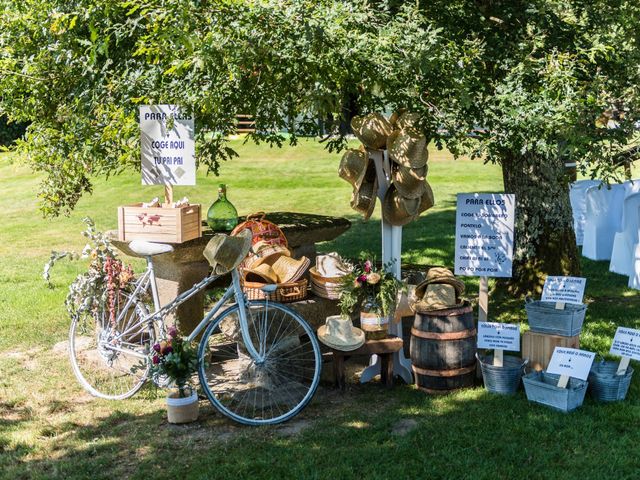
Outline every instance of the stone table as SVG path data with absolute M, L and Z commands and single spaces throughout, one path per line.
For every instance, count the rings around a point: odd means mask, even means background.
M 209 274 L 209 265 L 203 255 L 204 248 L 214 233 L 205 225 L 202 237 L 180 244 L 174 244 L 174 251 L 154 257 L 154 265 L 157 279 L 160 301 L 163 306 Z M 275 223 L 281 228 L 287 239 L 294 258 L 306 256 L 314 263 L 316 254 L 316 243 L 333 240 L 350 228 L 351 223 L 346 218 L 310 214 L 286 212 L 274 212 L 266 215 L 266 219 Z M 180 325 L 184 334 L 190 333 L 203 317 L 204 294 L 200 293 L 184 303 L 176 310 L 175 315 L 169 318 L 169 322 L 174 321 Z M 128 242 L 118 241 L 118 231 L 109 231 L 108 234 L 114 246 L 127 255 L 137 257 L 128 247 Z M 217 281 L 216 285 L 225 286 L 231 282 L 228 275 Z M 303 310 L 308 310 L 310 304 L 305 300 Z M 304 317 L 306 312 L 300 312 Z M 240 222 L 245 220 L 241 217 Z

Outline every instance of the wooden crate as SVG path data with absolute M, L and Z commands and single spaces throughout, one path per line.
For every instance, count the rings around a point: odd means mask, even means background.
M 528 358 L 529 362 L 528 366 L 538 371 L 546 369 L 549 363 L 555 347 L 579 348 L 579 334 L 571 337 L 547 334 L 528 331 L 523 334 L 522 341 L 522 354 L 523 358 Z
M 200 237 L 202 233 L 201 207 L 198 203 L 178 208 L 144 207 L 139 203 L 137 204 L 118 207 L 118 219 L 119 241 L 128 241 L 137 239 L 165 243 L 182 243 Z

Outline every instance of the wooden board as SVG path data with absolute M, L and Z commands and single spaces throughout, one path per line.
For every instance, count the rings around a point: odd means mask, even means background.
M 539 371 L 546 369 L 549 363 L 555 347 L 579 348 L 579 335 L 571 337 L 552 335 L 528 331 L 523 334 L 522 341 L 522 358 L 529 358 L 529 366 Z
M 177 208 L 162 208 L 158 207 L 146 208 L 139 204 L 118 207 L 118 228 L 120 241 L 128 241 L 136 239 L 150 241 L 168 243 L 182 243 L 202 236 L 201 208 L 200 204 L 195 204 Z

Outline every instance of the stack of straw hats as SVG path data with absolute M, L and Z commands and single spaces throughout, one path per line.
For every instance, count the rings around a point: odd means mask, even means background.
M 446 268 L 442 267 L 432 267 L 427 273 L 425 280 L 420 283 L 416 286 L 413 303 L 411 305 L 411 309 L 415 312 L 421 313 L 459 307 L 463 304 L 462 294 L 464 293 L 465 285 L 460 279 L 456 278 L 452 272 Z
M 258 242 L 253 247 L 254 254 L 250 262 L 243 270 L 244 280 L 247 282 L 270 284 L 284 284 L 296 282 L 302 278 L 310 264 L 310 260 L 306 256 L 299 259 L 292 258 L 291 253 L 288 248 L 278 244 L 272 244 L 265 242 Z
M 434 205 L 433 191 L 426 180 L 428 155 L 428 142 L 426 137 L 418 128 L 419 115 L 407 112 L 393 114 L 389 119 L 378 113 L 372 113 L 363 117 L 355 116 L 351 122 L 353 133 L 363 144 L 361 148 L 347 150 L 342 158 L 339 169 L 339 176 L 349 182 L 353 188 L 351 207 L 363 214 L 365 221 L 369 218 L 374 208 L 378 188 L 374 162 L 369 159 L 369 151 L 386 149 L 392 162 L 391 183 L 382 202 L 383 219 L 391 225 L 402 226 L 418 218 L 420 214 Z
M 313 293 L 320 297 L 334 300 L 339 299 L 342 289 L 342 285 L 343 277 L 352 272 L 353 266 L 341 258 L 337 252 L 333 252 L 323 255 L 316 256 L 316 265 L 310 269 L 311 283 L 311 289 Z

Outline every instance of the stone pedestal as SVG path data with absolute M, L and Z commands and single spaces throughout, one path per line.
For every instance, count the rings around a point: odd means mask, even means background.
M 164 305 L 208 275 L 209 265 L 203 255 L 204 248 L 214 234 L 206 225 L 202 237 L 179 244 L 173 244 L 174 252 L 153 257 L 159 291 L 160 303 Z M 350 222 L 346 218 L 286 212 L 275 212 L 266 215 L 266 219 L 277 224 L 286 236 L 294 257 L 307 256 L 315 264 L 316 243 L 333 240 L 350 228 Z M 170 318 L 170 322 L 175 321 L 184 335 L 188 335 L 203 318 L 204 295 L 201 293 L 183 303 Z M 336 314 L 336 306 L 320 299 L 300 301 L 299 313 L 313 324 L 318 323 L 321 315 L 323 324 L 325 316 Z M 118 241 L 118 231 L 107 232 L 114 246 L 127 255 L 137 257 L 128 247 L 128 242 Z M 229 274 L 215 282 L 215 286 L 228 286 L 231 282 Z

